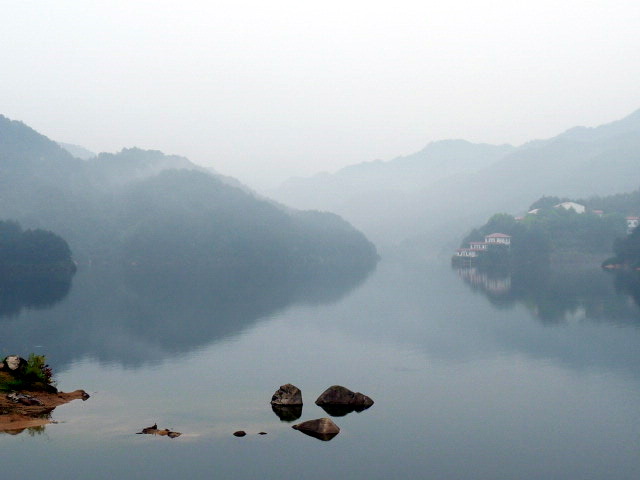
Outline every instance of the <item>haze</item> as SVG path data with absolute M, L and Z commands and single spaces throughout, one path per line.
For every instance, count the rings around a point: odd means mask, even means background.
M 193 161 L 236 177 L 254 187 L 273 187 L 290 176 L 311 174 L 377 158 L 386 159 L 417 151 L 430 141 L 458 137 L 477 142 L 518 144 L 536 138 L 547 138 L 575 125 L 595 126 L 623 117 L 640 106 L 640 64 L 636 60 L 640 45 L 640 5 L 636 2 L 537 2 L 519 6 L 509 2 L 270 2 L 78 2 L 61 0 L 56 2 L 2 2 L 1 37 L 0 113 L 22 121 L 55 140 L 78 144 L 97 152 L 135 146 L 188 156 Z

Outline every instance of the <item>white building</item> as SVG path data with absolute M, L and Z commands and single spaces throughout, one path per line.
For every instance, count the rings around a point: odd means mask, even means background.
M 469 246 L 471 250 L 473 250 L 484 251 L 488 249 L 488 244 L 485 242 L 469 242 Z
M 511 240 L 511 236 L 501 233 L 495 233 L 485 236 L 485 243 L 488 244 L 499 245 L 503 245 L 510 246 Z
M 478 256 L 479 251 L 478 250 L 468 249 L 466 248 L 456 249 L 456 256 L 461 257 L 470 258 L 474 258 Z
M 640 223 L 640 217 L 634 216 L 628 216 L 627 218 L 626 216 L 627 228 L 627 233 L 630 234 Z
M 583 205 L 574 202 L 566 201 L 568 202 L 563 202 L 554 206 L 554 208 L 564 208 L 565 210 L 569 210 L 573 209 L 576 213 L 580 214 L 585 213 L 586 209 L 587 208 Z

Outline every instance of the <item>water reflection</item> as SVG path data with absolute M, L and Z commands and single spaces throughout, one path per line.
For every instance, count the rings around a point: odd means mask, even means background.
M 640 272 L 632 271 L 617 271 L 613 272 L 607 272 L 611 275 L 614 275 L 614 284 L 616 291 L 630 296 L 634 301 L 636 305 L 640 307 Z
M 6 308 L 14 314 L 3 319 L 3 347 L 15 352 L 29 352 L 41 346 L 57 370 L 76 359 L 90 357 L 101 361 L 131 366 L 160 361 L 171 355 L 184 353 L 238 333 L 252 325 L 260 319 L 294 304 L 312 304 L 337 301 L 363 281 L 372 270 L 373 266 L 368 270 L 334 273 L 329 272 L 306 278 L 291 277 L 282 272 L 257 272 L 225 269 L 214 272 L 198 268 L 150 271 L 133 268 L 87 268 L 78 272 L 72 291 L 65 301 L 47 311 L 23 311 Z M 50 285 L 51 289 L 27 287 L 23 290 L 39 297 L 41 306 L 50 305 L 45 301 L 68 291 L 58 285 Z
M 73 274 L 68 272 L 49 276 L 40 275 L 17 278 L 0 276 L 0 318 L 19 315 L 23 308 L 44 309 L 51 307 L 66 297 L 69 293 Z
M 276 416 L 283 422 L 292 422 L 300 418 L 302 414 L 303 405 L 280 405 L 272 404 L 272 409 Z
M 331 440 L 339 434 L 335 433 L 321 433 L 310 431 L 303 430 L 299 430 L 299 432 L 322 441 L 327 441 L 327 442 Z
M 14 436 L 26 432 L 29 436 L 42 435 L 45 431 L 47 424 L 51 423 L 51 413 L 49 412 L 31 416 L 6 413 L 0 414 L 0 434 L 6 434 Z
M 546 266 L 515 271 L 483 269 L 476 267 L 458 268 L 457 273 L 472 289 L 485 295 L 493 305 L 499 308 L 510 308 L 517 304 L 523 305 L 541 322 L 551 324 L 563 323 L 574 320 L 603 321 L 630 324 L 640 323 L 640 282 L 635 273 L 626 276 L 616 275 L 613 282 L 610 274 L 598 268 L 586 269 L 559 269 Z
M 364 406 L 357 406 L 357 407 L 350 405 L 320 405 L 320 409 L 321 408 L 328 414 L 333 417 L 342 417 L 354 412 L 360 413 L 369 408 Z

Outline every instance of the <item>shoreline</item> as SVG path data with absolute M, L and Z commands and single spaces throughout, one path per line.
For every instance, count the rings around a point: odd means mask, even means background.
M 63 405 L 78 399 L 86 400 L 90 396 L 83 390 L 76 390 L 72 392 L 51 392 L 22 390 L 17 393 L 25 394 L 35 398 L 42 404 L 38 405 L 24 405 L 20 403 L 16 403 L 8 398 L 9 393 L 3 392 L 0 396 L 0 434 L 4 433 L 15 435 L 21 433 L 26 429 L 42 427 L 46 425 L 55 422 L 51 418 L 51 414 L 56 407 Z

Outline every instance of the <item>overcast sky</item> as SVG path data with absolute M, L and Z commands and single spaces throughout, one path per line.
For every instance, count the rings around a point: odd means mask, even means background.
M 0 114 L 22 121 L 55 140 L 83 145 L 94 151 L 117 151 L 130 145 L 177 153 L 255 186 L 273 185 L 290 176 L 335 170 L 348 164 L 412 153 L 435 139 L 462 138 L 478 142 L 519 144 L 532 139 L 549 137 L 575 125 L 594 126 L 621 118 L 640 107 L 640 1 L 413 1 L 228 1 L 47 1 L 0 0 Z

